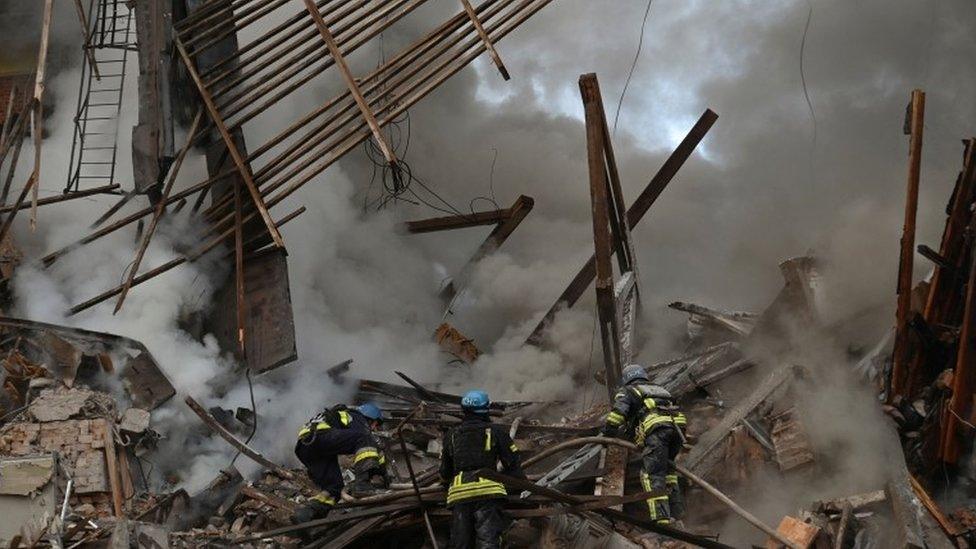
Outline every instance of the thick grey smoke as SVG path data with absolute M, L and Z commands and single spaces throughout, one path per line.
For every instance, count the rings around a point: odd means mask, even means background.
M 776 263 L 813 248 L 823 257 L 837 318 L 892 299 L 904 194 L 906 138 L 900 132 L 910 89 L 923 86 L 929 93 L 918 241 L 935 244 L 943 219 L 942 209 L 960 162 L 959 138 L 968 136 L 974 109 L 971 100 L 976 71 L 971 64 L 976 6 L 963 0 L 937 2 L 815 1 L 803 67 L 817 122 L 817 145 L 800 81 L 800 42 L 809 4 L 805 2 L 727 2 L 659 0 L 652 6 L 642 53 L 625 102 L 614 142 L 628 200 L 633 199 L 706 106 L 722 115 L 716 126 L 635 232 L 651 343 L 641 357 L 649 362 L 668 358 L 673 330 L 684 318 L 662 308 L 671 299 L 693 300 L 712 306 L 759 310 L 781 286 Z M 633 56 L 645 3 L 558 0 L 498 46 L 514 78 L 505 84 L 486 58 L 461 73 L 411 111 L 409 162 L 420 177 L 459 210 L 487 208 L 486 196 L 507 208 L 520 193 L 535 197 L 535 209 L 498 254 L 481 263 L 447 320 L 475 339 L 487 356 L 469 370 L 450 365 L 429 339 L 443 312 L 435 296 L 446 275 L 456 274 L 486 232 L 482 229 L 419 237 L 399 234 L 396 222 L 441 214 L 426 207 L 402 202 L 362 214 L 370 167 L 356 150 L 288 202 L 309 206 L 309 213 L 285 228 L 301 361 L 258 382 L 255 393 L 263 423 L 253 446 L 272 457 L 288 463 L 294 427 L 329 402 L 350 396 L 322 374 L 326 366 L 353 357 L 355 375 L 386 379 L 399 369 L 424 382 L 444 381 L 454 390 L 479 384 L 499 398 L 571 399 L 600 361 L 589 296 L 556 323 L 553 350 L 524 349 L 518 345 L 592 250 L 584 134 L 576 81 L 581 73 L 597 71 L 611 118 Z M 211 341 L 195 342 L 177 328 L 180 314 L 204 307 L 218 268 L 205 263 L 182 268 L 134 291 L 120 317 L 111 317 L 111 302 L 70 321 L 89 328 L 123 333 L 146 341 L 179 388 L 213 404 L 249 406 L 247 385 L 239 385 L 221 398 L 207 394 L 206 382 L 228 367 Z M 134 249 L 130 230 L 96 248 L 72 255 L 53 272 L 23 271 L 17 284 L 21 314 L 57 322 L 64 306 L 116 284 Z M 33 258 L 77 235 L 107 204 L 41 210 L 41 232 L 30 236 L 19 218 L 17 235 Z M 383 36 L 387 55 L 458 8 L 438 2 L 414 15 L 403 28 Z M 282 125 L 339 89 L 337 84 L 307 90 L 280 108 Z M 228 450 L 217 440 L 184 480 L 197 485 L 226 463 Z M 163 232 L 144 263 L 148 268 L 170 256 L 182 230 Z M 46 152 L 70 147 L 70 114 L 61 110 Z M 73 105 L 76 75 L 61 74 L 51 83 L 62 105 Z M 59 190 L 63 176 L 47 154 L 43 187 Z M 357 72 L 373 66 L 381 53 L 376 45 L 352 58 Z M 194 154 L 179 181 L 186 185 L 201 179 L 202 160 Z M 247 129 L 247 140 L 260 144 L 276 127 L 274 123 Z M 120 132 L 124 152 L 133 116 Z M 185 433 L 172 432 L 177 448 Z M 176 401 L 170 414 L 186 413 Z

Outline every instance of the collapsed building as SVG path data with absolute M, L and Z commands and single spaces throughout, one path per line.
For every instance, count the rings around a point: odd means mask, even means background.
M 271 210 L 363 143 L 393 201 L 408 192 L 413 175 L 391 132 L 407 110 L 484 53 L 505 81 L 512 77 L 494 45 L 553 2 L 549 0 L 461 0 L 455 14 L 402 48 L 367 74 L 355 74 L 345 59 L 424 5 L 424 0 L 341 1 L 235 0 L 74 0 L 82 35 L 80 81 L 65 191 L 59 196 L 39 198 L 39 165 L 44 153 L 45 86 L 53 2 L 45 0 L 35 61 L 4 76 L 6 108 L 0 140 L 0 168 L 6 167 L 0 234 L 5 311 L 22 257 L 10 229 L 18 213 L 43 224 L 43 206 L 104 194 L 119 197 L 85 236 L 38 259 L 46 269 L 100 239 L 134 225 L 139 245 L 120 283 L 68 308 L 69 317 L 113 299 L 116 313 L 140 285 L 186 264 L 210 260 L 225 267 L 208 309 L 182 319 L 185 332 L 199 339 L 210 333 L 233 364 L 218 386 L 275 372 L 299 357 L 283 227 L 306 209 Z M 596 436 L 609 405 L 603 399 L 579 412 L 554 401 L 495 401 L 490 416 L 508 429 L 524 457 L 528 480 L 483 472 L 508 486 L 509 545 L 520 547 L 730 547 L 718 533 L 733 521 L 770 547 L 964 547 L 976 540 L 973 510 L 950 496 L 972 485 L 974 368 L 969 347 L 974 301 L 971 235 L 976 194 L 976 150 L 968 139 L 939 248 L 917 248 L 933 265 L 931 276 L 911 285 L 925 94 L 914 92 L 908 113 L 911 159 L 895 328 L 873 347 L 846 349 L 858 364 L 841 379 L 869 386 L 860 409 L 886 412 L 873 442 L 891 459 L 888 468 L 840 496 L 820 499 L 815 479 L 834 479 L 817 423 L 800 396 L 835 373 L 811 348 L 833 346 L 845 327 L 826 325 L 820 315 L 819 259 L 813 254 L 786 259 L 780 266 L 785 285 L 764 311 L 728 311 L 676 300 L 670 307 L 689 316 L 684 355 L 646 365 L 648 377 L 676 397 L 690 416 L 687 450 L 677 461 L 691 511 L 679 529 L 646 520 L 646 493 L 638 480 L 640 451 L 627 441 Z M 250 444 L 263 418 L 255 409 L 207 407 L 177 389 L 143 343 L 124 336 L 6 316 L 0 318 L 0 506 L 5 516 L 0 541 L 10 547 L 367 547 L 438 547 L 445 544 L 449 516 L 437 469 L 443 431 L 459 422 L 460 397 L 434 382 L 396 372 L 402 383 L 360 378 L 353 358 L 325 370 L 329 378 L 354 394 L 354 402 L 377 402 L 389 420 L 382 436 L 394 480 L 389 491 L 362 498 L 348 497 L 325 519 L 291 525 L 290 514 L 317 491 L 303 470 L 282 467 Z M 579 83 L 585 118 L 594 251 L 528 336 L 524 345 L 545 347 L 552 322 L 595 287 L 603 369 L 593 377 L 611 396 L 623 368 L 639 354 L 642 285 L 632 233 L 719 118 L 706 109 L 633 202 L 626 203 L 597 75 L 584 74 Z M 227 443 L 238 454 L 200 490 L 187 491 L 178 478 L 159 480 L 151 459 L 164 438 L 166 407 L 178 407 L 199 419 L 187 437 Z M 492 230 L 438 296 L 449 311 L 477 263 L 497 251 L 533 210 L 535 199 L 522 195 L 509 207 L 410 221 L 400 228 L 408 235 L 489 226 Z M 745 501 L 757 479 L 776 479 L 777 489 L 810 490 L 806 508 L 779 510 L 780 523 L 764 523 Z M 180 253 L 153 268 L 142 265 L 161 223 L 187 208 L 193 217 Z M 476 342 L 446 321 L 430 328 L 430 336 L 453 363 L 476 366 L 482 353 Z M 300 116 L 286 108 L 291 97 L 326 79 L 342 82 L 338 92 Z M 134 92 L 138 106 L 131 151 L 119 149 L 122 102 Z M 178 186 L 182 166 L 190 152 L 205 155 L 207 179 Z M 20 189 L 12 184 L 24 142 L 33 143 L 33 171 Z M 131 155 L 132 179 L 123 189 L 116 172 L 119 155 Z M 258 141 L 245 140 L 245 128 L 263 124 L 275 129 Z M 261 468 L 255 475 L 235 467 L 238 456 Z M 138 90 L 125 89 L 126 72 L 138 70 Z

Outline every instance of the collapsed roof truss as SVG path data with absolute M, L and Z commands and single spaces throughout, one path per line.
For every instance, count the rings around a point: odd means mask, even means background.
M 485 0 L 469 8 L 461 3 L 457 14 L 398 52 L 369 73 L 356 78 L 348 69 L 343 59 L 423 5 L 428 0 L 309 0 L 293 15 L 280 22 L 280 11 L 298 0 L 208 0 L 175 26 L 174 43 L 198 90 L 211 121 L 193 139 L 201 143 L 216 128 L 234 161 L 235 167 L 162 198 L 162 207 L 183 202 L 190 196 L 207 192 L 217 183 L 239 173 L 248 192 L 239 209 L 235 208 L 234 192 L 215 196 L 211 205 L 200 212 L 207 227 L 198 244 L 183 257 L 133 276 L 132 280 L 71 308 L 73 315 L 233 240 L 236 226 L 262 221 L 272 242 L 258 236 L 262 245 L 284 246 L 277 228 L 285 221 L 273 219 L 268 211 L 316 177 L 348 152 L 371 137 L 383 143 L 382 129 L 483 53 L 547 5 L 553 0 Z M 336 65 L 346 78 L 346 89 L 284 125 L 284 129 L 246 153 L 233 139 L 247 125 L 267 125 L 272 108 L 311 84 Z M 124 217 L 43 258 L 48 267 L 71 250 L 120 229 L 159 210 L 151 206 Z M 229 37 L 246 38 L 240 30 L 263 25 L 271 28 L 228 52 L 220 43 Z M 495 51 L 493 57 L 503 75 L 508 75 Z M 386 161 L 396 164 L 391 150 Z

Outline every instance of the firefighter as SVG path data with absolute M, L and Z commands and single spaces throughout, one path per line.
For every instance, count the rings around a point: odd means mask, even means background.
M 443 441 L 440 474 L 443 484 L 448 488 L 447 505 L 452 511 L 450 546 L 455 549 L 491 549 L 500 547 L 502 534 L 509 524 L 502 513 L 503 501 L 507 494 L 504 485 L 475 475 L 478 470 L 486 468 L 494 470 L 500 460 L 505 474 L 525 479 L 517 449 L 506 429 L 491 423 L 489 413 L 490 401 L 486 391 L 474 390 L 463 395 L 461 404 L 464 415 L 461 424 L 447 432 Z
M 640 476 L 644 490 L 656 494 L 647 501 L 651 519 L 659 524 L 670 524 L 683 515 L 683 500 L 678 478 L 673 463 L 683 445 L 686 418 L 678 409 L 670 393 L 663 387 L 651 384 L 643 367 L 632 363 L 622 371 L 621 386 L 614 396 L 613 403 L 600 434 L 607 436 L 616 436 L 622 432 L 631 436 L 638 447 L 642 447 L 642 466 Z
M 293 523 L 301 523 L 325 517 L 339 501 L 344 484 L 342 473 L 338 460 L 339 455 L 353 455 L 353 471 L 356 479 L 350 489 L 350 494 L 356 496 L 368 495 L 388 486 L 389 480 L 386 470 L 385 461 L 373 432 L 382 426 L 382 414 L 378 406 L 372 403 L 366 403 L 354 408 L 339 405 L 326 410 L 309 420 L 299 432 L 295 450 L 296 455 L 306 468 L 310 478 L 322 491 L 311 499 L 307 505 L 296 510 L 292 517 Z

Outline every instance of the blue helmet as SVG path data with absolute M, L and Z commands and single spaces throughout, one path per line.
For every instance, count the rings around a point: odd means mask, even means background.
M 382 421 L 382 413 L 379 407 L 374 402 L 366 402 L 355 409 L 365 417 L 374 421 Z
M 635 364 L 630 364 L 623 369 L 621 377 L 621 384 L 626 384 L 635 380 L 640 380 L 647 381 L 649 379 L 645 370 L 641 365 Z
M 490 402 L 488 393 L 482 390 L 472 390 L 465 393 L 461 401 L 462 409 L 476 413 L 482 414 L 486 414 L 489 412 Z

